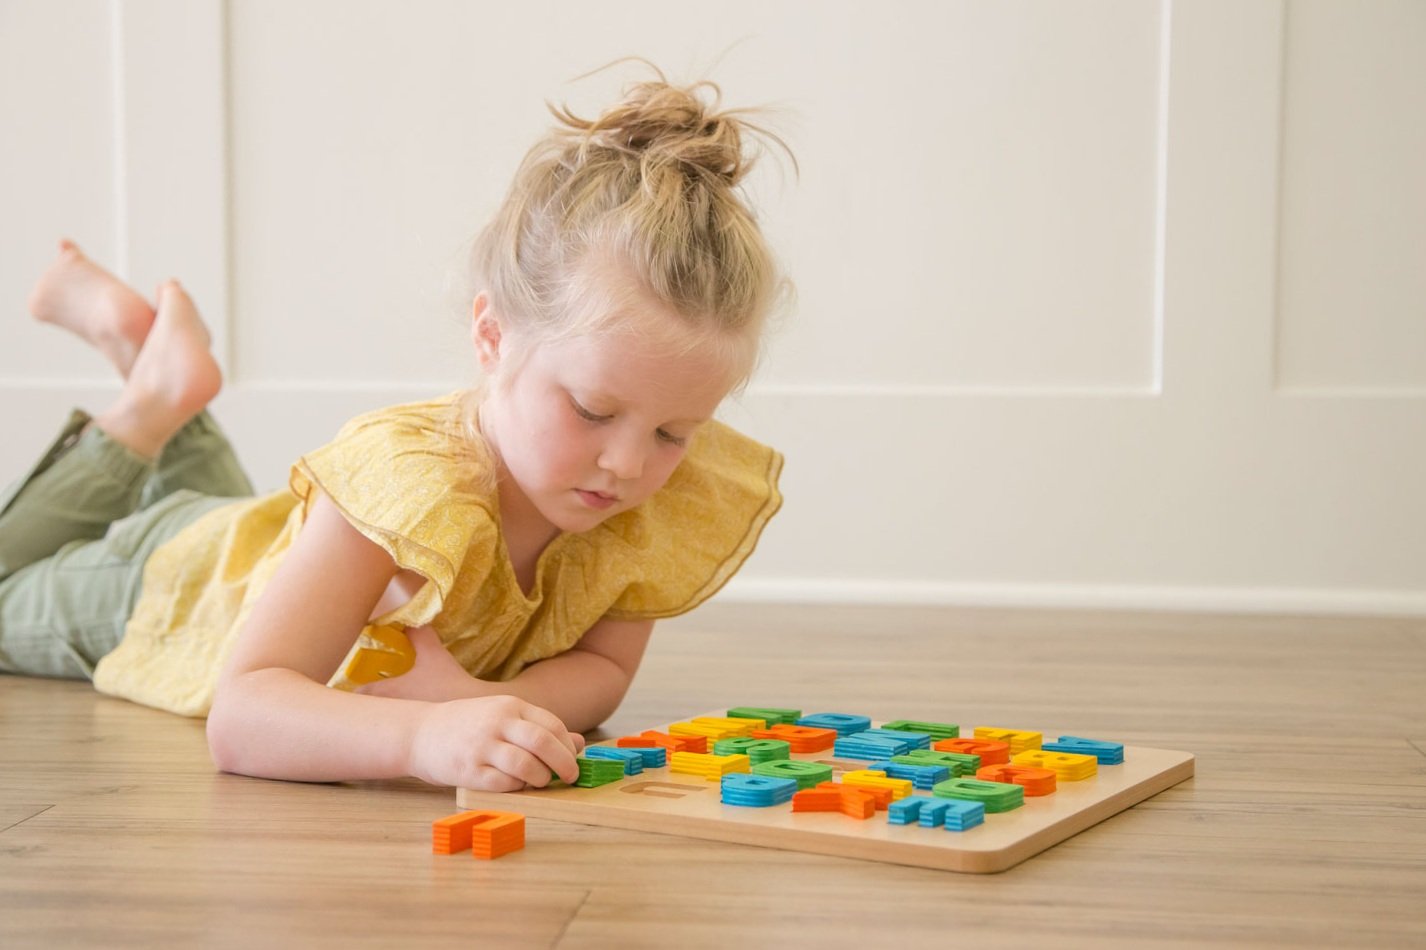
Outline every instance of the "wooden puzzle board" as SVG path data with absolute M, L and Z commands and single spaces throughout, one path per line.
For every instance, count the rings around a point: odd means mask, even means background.
M 987 813 L 983 824 L 962 832 L 889 823 L 884 810 L 863 821 L 837 813 L 794 813 L 790 804 L 759 808 L 722 804 L 719 783 L 657 767 L 596 788 L 560 786 L 509 793 L 457 789 L 457 807 L 518 811 L 528 816 L 948 870 L 981 873 L 1002 871 L 1194 775 L 1194 756 L 1185 752 L 1125 745 L 1123 765 L 1101 765 L 1093 778 L 1076 782 L 1060 782 L 1054 795 L 1025 798 L 1024 806 L 1005 813 Z M 818 753 L 792 754 L 791 758 L 832 764 L 835 778 L 845 771 L 868 768 L 867 760 L 838 759 L 830 750 Z M 1039 729 L 1050 739 L 1062 733 Z M 668 724 L 651 728 L 667 733 Z M 698 714 L 719 717 L 726 711 Z M 591 745 L 615 745 L 613 739 Z M 1005 728 L 1032 728 L 1009 723 Z

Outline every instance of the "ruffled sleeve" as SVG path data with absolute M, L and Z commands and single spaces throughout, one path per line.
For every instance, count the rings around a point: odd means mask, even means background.
M 637 508 L 610 519 L 596 530 L 607 534 L 600 541 L 602 569 L 611 572 L 623 589 L 606 615 L 616 619 L 654 619 L 674 616 L 693 609 L 719 590 L 738 571 L 754 549 L 764 528 L 783 502 L 777 485 L 783 462 L 781 454 L 718 422 L 710 422 L 699 431 L 690 450 L 663 488 Z
M 393 407 L 361 416 L 348 423 L 331 443 L 300 458 L 291 469 L 289 485 L 304 506 L 304 519 L 319 490 L 327 495 L 352 525 L 370 540 L 387 551 L 401 569 L 414 571 L 428 580 L 409 603 L 373 621 L 412 627 L 428 623 L 440 612 L 465 564 L 469 572 L 471 559 L 483 560 L 487 574 L 499 551 L 498 526 L 489 502 L 476 488 L 479 462 L 472 446 L 460 436 L 453 405 L 445 400 Z

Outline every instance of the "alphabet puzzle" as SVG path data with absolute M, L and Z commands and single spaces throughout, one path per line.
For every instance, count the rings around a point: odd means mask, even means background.
M 580 780 L 512 793 L 457 789 L 460 808 L 513 810 L 531 816 L 965 872 L 1002 871 L 1194 775 L 1194 756 L 1186 752 L 1131 746 L 1102 739 L 980 725 L 963 736 L 959 724 L 902 720 L 875 723 L 868 717 L 844 713 L 804 714 L 796 709 L 738 707 L 591 745 L 580 760 Z

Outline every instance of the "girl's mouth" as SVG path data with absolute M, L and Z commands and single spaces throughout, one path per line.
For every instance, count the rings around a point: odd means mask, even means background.
M 614 505 L 618 500 L 617 496 L 607 495 L 603 493 L 576 489 L 576 493 L 586 505 L 597 510 L 605 510 Z

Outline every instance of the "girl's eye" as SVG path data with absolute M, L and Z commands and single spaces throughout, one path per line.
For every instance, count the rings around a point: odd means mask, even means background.
M 571 398 L 570 402 L 576 414 L 582 419 L 593 422 L 602 422 L 607 421 L 613 416 L 605 415 L 600 415 L 592 412 L 584 407 L 576 401 Z
M 658 429 L 656 433 L 658 439 L 661 441 L 677 447 L 682 447 L 687 443 L 687 438 L 675 436 L 662 429 Z

